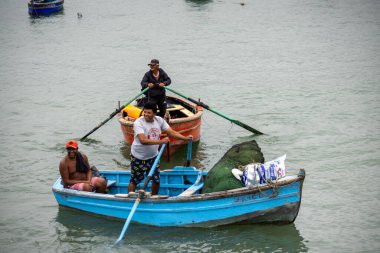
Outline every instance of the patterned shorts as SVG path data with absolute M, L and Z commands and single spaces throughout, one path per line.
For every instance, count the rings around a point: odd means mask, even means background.
M 144 177 L 148 175 L 156 157 L 150 159 L 144 160 L 140 160 L 131 155 L 131 177 L 130 182 L 134 184 L 135 185 L 139 184 L 144 178 Z M 158 161 L 155 171 L 152 176 L 152 180 L 153 182 L 158 184 L 160 181 L 160 176 L 159 172 L 160 166 Z

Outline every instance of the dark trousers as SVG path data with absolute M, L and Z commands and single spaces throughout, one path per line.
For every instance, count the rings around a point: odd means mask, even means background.
M 166 106 L 165 97 L 167 96 L 163 95 L 165 96 L 148 96 L 147 101 L 153 103 L 157 104 L 158 108 L 159 111 L 157 115 L 162 117 L 164 118 L 166 111 Z

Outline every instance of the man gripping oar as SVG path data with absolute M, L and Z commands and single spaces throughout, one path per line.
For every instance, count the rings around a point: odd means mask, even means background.
M 141 84 L 142 90 L 148 87 L 151 89 L 144 94 L 147 96 L 144 101 L 149 102 L 156 103 L 158 107 L 159 111 L 159 116 L 164 117 L 166 112 L 166 105 L 165 100 L 166 96 L 165 91 L 165 86 L 169 86 L 171 83 L 171 79 L 163 69 L 159 67 L 159 60 L 153 58 L 148 65 L 150 68 L 150 70 L 144 74 Z
M 164 143 L 163 143 L 160 150 L 157 155 L 155 159 L 148 175 L 142 187 L 143 188 L 139 190 L 139 192 L 138 196 L 129 214 L 121 232 L 121 233 L 118 238 L 114 245 L 115 245 L 121 241 L 124 236 L 125 232 L 126 232 L 134 214 L 142 198 L 144 198 L 145 194 L 145 190 L 152 176 L 156 169 L 158 163 L 160 159 L 166 144 Z
M 144 105 L 143 111 L 143 115 L 135 121 L 133 125 L 134 135 L 134 140 L 131 149 L 131 177 L 127 192 L 134 192 L 138 184 L 144 179 L 144 175 L 148 174 L 158 154 L 158 148 L 160 144 L 168 144 L 170 138 L 166 137 L 160 140 L 160 133 L 165 130 L 168 136 L 183 140 L 191 141 L 193 136 L 184 136 L 171 128 L 163 118 L 156 116 L 157 112 L 157 105 L 149 102 Z M 160 183 L 159 170 L 159 164 L 157 164 L 157 168 L 154 172 L 152 178 L 152 195 L 158 195 Z

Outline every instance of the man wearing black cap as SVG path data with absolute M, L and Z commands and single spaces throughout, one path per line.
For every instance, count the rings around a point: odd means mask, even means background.
M 170 78 L 163 69 L 159 68 L 159 61 L 156 59 L 152 59 L 148 66 L 150 66 L 150 71 L 146 72 L 141 82 L 142 90 L 149 86 L 148 94 L 144 94 L 147 96 L 147 101 L 157 104 L 159 111 L 158 116 L 164 117 L 166 112 L 165 93 L 165 86 L 171 85 L 171 80 Z

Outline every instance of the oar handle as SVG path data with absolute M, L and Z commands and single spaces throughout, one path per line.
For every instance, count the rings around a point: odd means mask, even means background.
M 186 166 L 187 167 L 191 166 L 190 165 L 192 152 L 192 141 L 191 139 L 188 143 L 187 157 Z
M 148 87 L 143 90 L 137 95 L 131 99 L 123 106 L 122 106 L 114 111 L 114 112 L 110 114 L 109 118 L 108 118 L 102 122 L 96 127 L 80 139 L 80 141 L 82 141 L 86 138 L 91 134 L 94 132 L 111 119 L 128 105 L 131 103 L 140 96 L 146 92 L 149 88 L 150 87 Z
M 170 159 L 170 144 L 168 141 L 167 148 L 167 160 L 169 163 Z

